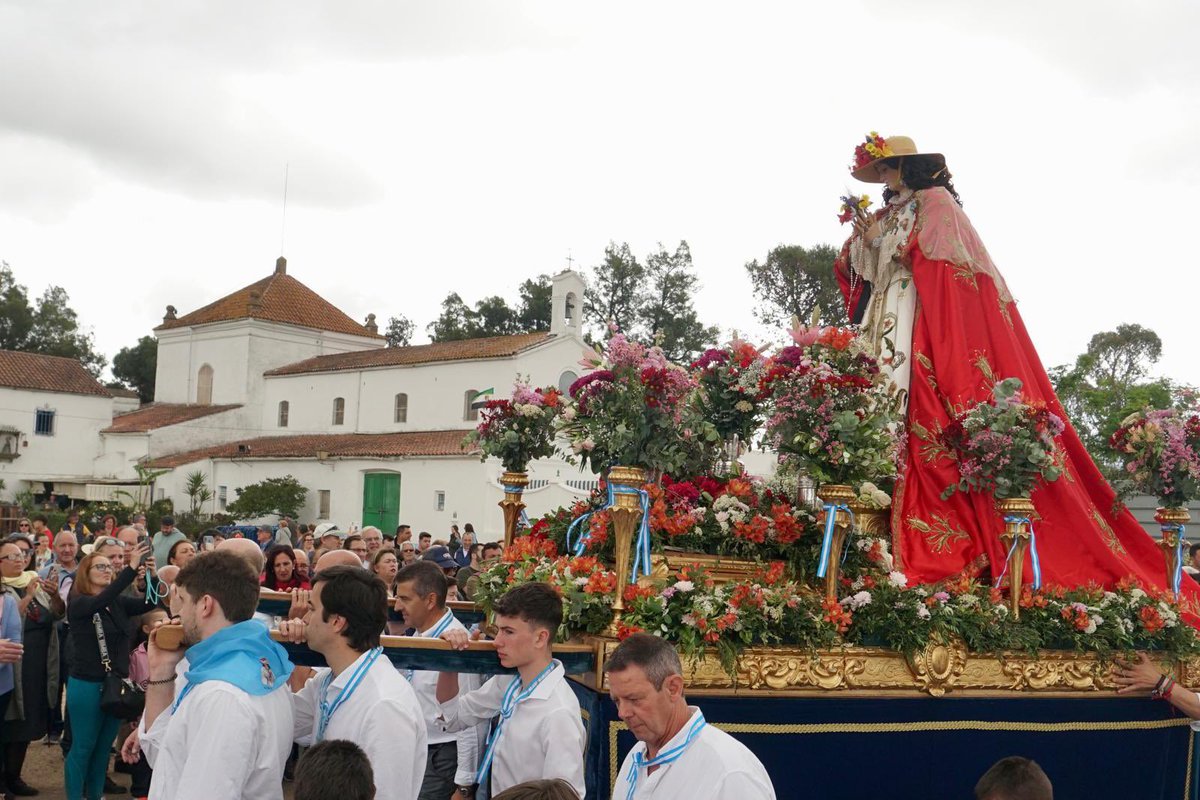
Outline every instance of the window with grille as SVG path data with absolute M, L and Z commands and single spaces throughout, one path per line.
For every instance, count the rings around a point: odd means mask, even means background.
M 344 425 L 345 403 L 344 398 L 339 397 L 334 399 L 333 405 L 332 424 L 335 425 Z
M 35 420 L 34 433 L 37 435 L 52 436 L 55 432 L 55 411 L 48 409 L 37 409 L 35 412 Z
M 217 495 L 219 511 L 224 512 L 227 510 L 228 487 L 224 485 L 219 485 Z

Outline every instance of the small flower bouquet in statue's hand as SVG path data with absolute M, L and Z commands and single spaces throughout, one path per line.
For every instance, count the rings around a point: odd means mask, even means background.
M 872 204 L 870 197 L 866 195 L 859 196 L 849 193 L 841 197 L 842 204 L 839 210 L 838 219 L 839 223 L 845 224 L 851 221 L 857 216 L 863 215 Z
M 1126 418 L 1110 438 L 1110 444 L 1120 455 L 1135 491 L 1156 497 L 1162 506 L 1172 508 L 1183 507 L 1200 497 L 1200 411 L 1171 409 L 1152 410 L 1148 409 L 1133 414 Z
M 1025 403 L 1021 394 L 1022 382 L 1014 377 L 995 383 L 992 400 L 978 403 L 952 420 L 941 434 L 941 443 L 957 456 L 961 479 L 941 492 L 944 500 L 957 491 L 990 492 L 997 499 L 1028 497 L 1039 483 L 1056 481 L 1062 473 L 1063 454 L 1057 440 L 1065 426 L 1063 420 L 1041 404 Z
M 530 387 L 528 383 L 518 380 L 513 387 L 512 399 L 489 399 L 480 413 L 480 420 L 476 428 L 464 441 L 464 446 L 479 446 L 483 459 L 492 456 L 499 458 L 508 472 L 525 472 L 531 460 L 548 457 L 554 453 L 555 420 L 563 406 L 562 395 L 554 388 L 537 389 Z

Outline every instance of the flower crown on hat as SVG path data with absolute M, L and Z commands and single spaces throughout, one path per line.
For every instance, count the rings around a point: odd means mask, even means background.
M 857 170 L 878 159 L 892 157 L 894 154 L 884 138 L 877 131 L 871 131 L 865 138 L 864 142 L 856 146 L 854 153 L 854 163 L 851 170 Z

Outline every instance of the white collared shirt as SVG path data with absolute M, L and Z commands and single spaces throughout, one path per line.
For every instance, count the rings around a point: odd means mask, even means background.
M 677 760 L 658 766 L 651 775 L 644 768 L 639 776 L 633 798 L 653 798 L 657 800 L 775 800 L 776 796 L 770 778 L 762 764 L 746 746 L 712 724 L 706 724 Z M 612 791 L 613 800 L 624 800 L 628 797 L 629 777 L 635 753 L 646 753 L 646 744 L 639 741 L 625 758 Z M 700 711 L 697 707 L 688 707 L 692 713 L 687 723 L 659 752 L 664 752 L 684 742 Z
M 582 797 L 586 795 L 583 760 L 586 738 L 578 700 L 567 682 L 561 662 L 555 661 L 553 669 L 526 700 L 517 705 L 511 717 L 504 723 L 490 768 L 492 795 L 523 782 L 540 779 L 561 778 L 569 782 Z M 486 722 L 499 713 L 504 693 L 518 675 L 502 675 L 491 678 L 481 688 L 459 696 L 440 706 L 445 730 L 454 731 Z
M 416 800 L 424 777 L 427 759 L 426 731 L 418 699 L 411 686 L 397 671 L 385 654 L 381 654 L 363 676 L 355 691 L 349 695 L 328 721 L 323 740 L 343 739 L 353 742 L 363 749 L 372 765 L 378 800 Z M 302 690 L 293 696 L 295 741 L 303 746 L 315 743 L 320 719 L 320 695 L 325 678 L 332 671 L 320 667 L 309 679 Z M 333 703 L 358 667 L 370 654 L 364 653 L 333 680 L 326 691 L 326 703 Z
M 457 744 L 457 764 L 455 784 L 467 786 L 474 784 L 488 729 L 486 723 L 456 732 L 447 732 L 441 721 L 441 708 L 435 698 L 439 672 L 426 670 L 414 670 L 412 674 L 412 686 L 418 697 L 426 727 L 428 745 L 452 742 Z M 481 676 L 470 673 L 459 673 L 459 696 L 481 687 Z M 456 618 L 452 618 L 446 630 L 459 630 L 467 634 L 467 628 Z M 415 635 L 428 638 L 442 617 L 430 628 Z
M 149 796 L 153 800 L 211 800 L 218 797 L 228 800 L 282 800 L 283 767 L 292 747 L 292 708 L 291 693 L 286 684 L 263 696 L 253 696 L 224 681 L 209 680 L 195 686 L 173 715 L 169 708 L 159 715 L 148 732 L 142 719 L 138 731 L 141 747 L 154 771 Z

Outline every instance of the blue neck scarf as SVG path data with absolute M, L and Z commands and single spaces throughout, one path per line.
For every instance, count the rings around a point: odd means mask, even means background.
M 189 687 L 210 680 L 220 680 L 235 686 L 254 697 L 268 694 L 284 684 L 291 674 L 293 667 L 284 648 L 270 639 L 269 630 L 261 623 L 252 619 L 229 626 L 188 649 L 187 655 L 190 667 L 185 676 Z

